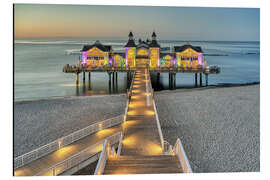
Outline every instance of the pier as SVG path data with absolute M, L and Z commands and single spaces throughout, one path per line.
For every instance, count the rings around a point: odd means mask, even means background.
M 136 174 L 181 173 L 192 173 L 192 170 L 180 139 L 178 138 L 173 146 L 166 141 L 163 136 L 154 99 L 154 91 L 151 84 L 150 73 L 157 73 L 157 82 L 159 82 L 161 73 L 168 73 L 169 89 L 176 89 L 176 75 L 182 73 L 188 73 L 194 75 L 195 82 L 194 87 L 203 87 L 203 74 L 205 77 L 205 86 L 208 86 L 208 75 L 220 73 L 220 68 L 216 66 L 208 66 L 203 58 L 203 52 L 201 47 L 193 46 L 188 43 L 182 46 L 174 46 L 172 53 L 160 53 L 160 45 L 157 43 L 155 31 L 152 35 L 152 41 L 145 42 L 140 40 L 138 45 L 135 44 L 132 31 L 130 32 L 128 41 L 125 47 L 126 53 L 121 53 L 113 52 L 111 45 L 102 45 L 98 40 L 92 45 L 85 45 L 81 51 L 81 57 L 76 65 L 65 65 L 62 70 L 65 73 L 75 74 L 75 82 L 78 88 L 80 82 L 78 74 L 82 73 L 82 81 L 84 85 L 88 74 L 89 87 L 91 87 L 91 72 L 102 72 L 108 74 L 109 87 L 117 88 L 118 76 L 118 72 L 126 73 L 128 84 L 125 113 L 118 117 L 102 121 L 86 127 L 67 136 L 58 139 L 37 149 L 15 158 L 14 163 L 14 172 L 15 176 L 52 175 L 71 175 L 98 160 L 94 175 L 107 174 Z
M 31 176 L 36 175 L 40 176 L 49 175 L 70 175 L 74 173 L 97 160 L 99 160 L 94 174 L 123 174 L 178 173 L 191 173 L 192 171 L 187 158 L 180 139 L 177 140 L 174 146 L 170 145 L 163 137 L 154 99 L 154 92 L 151 85 L 149 69 L 145 68 L 138 68 L 133 74 L 130 88 L 127 93 L 126 109 L 124 115 L 97 123 L 59 139 L 14 159 L 14 176 Z
M 195 82 L 194 86 L 196 87 L 200 86 L 201 87 L 203 86 L 202 77 L 204 74 L 205 78 L 205 86 L 208 86 L 208 75 L 213 74 L 219 74 L 220 72 L 220 68 L 216 66 L 210 66 L 205 68 L 201 67 L 194 68 L 168 67 L 160 67 L 152 68 L 146 67 L 149 71 L 150 72 L 157 73 L 157 82 L 159 82 L 160 77 L 160 73 L 168 73 L 168 77 L 169 87 L 171 89 L 175 89 L 176 87 L 176 74 L 185 73 L 193 74 L 194 76 Z M 82 73 L 83 75 L 83 84 L 85 81 L 85 73 L 89 73 L 89 82 L 91 82 L 91 72 L 103 72 L 108 74 L 109 85 L 110 87 L 113 82 L 113 84 L 117 84 L 118 78 L 118 72 L 123 72 L 127 73 L 127 80 L 131 82 L 131 75 L 138 69 L 135 67 L 129 68 L 113 67 L 108 67 L 104 66 L 102 67 L 80 66 L 72 65 L 74 66 L 67 65 L 63 67 L 63 72 L 66 73 L 74 73 L 76 77 L 76 85 L 79 85 L 79 74 Z

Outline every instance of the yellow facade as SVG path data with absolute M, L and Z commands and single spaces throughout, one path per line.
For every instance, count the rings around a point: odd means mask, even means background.
M 87 60 L 87 65 L 94 66 L 103 66 L 107 64 L 108 62 L 108 56 L 109 56 L 108 52 L 104 52 L 101 50 L 95 47 L 94 47 L 90 49 L 86 52 Z
M 159 48 L 150 48 L 150 67 L 153 67 L 154 68 L 158 66 L 159 54 Z
M 135 54 L 136 52 L 136 48 L 129 48 L 127 54 L 128 52 L 128 61 L 127 59 L 128 62 L 128 66 L 131 67 L 135 67 L 135 58 L 136 54 Z
M 169 67 L 173 66 L 173 61 L 171 56 L 169 55 L 165 55 L 167 56 L 163 57 L 162 64 L 163 67 Z
M 119 67 L 123 66 L 123 57 L 119 55 L 115 55 L 114 58 L 114 65 L 115 67 Z
M 148 56 L 148 51 L 145 49 L 140 49 L 137 51 L 137 55 L 142 56 Z
M 198 53 L 194 50 L 192 48 L 188 48 L 182 52 L 176 52 L 177 62 L 178 66 L 185 68 L 191 67 L 193 68 L 197 67 L 198 63 Z M 188 59 L 193 59 L 192 61 L 186 60 Z

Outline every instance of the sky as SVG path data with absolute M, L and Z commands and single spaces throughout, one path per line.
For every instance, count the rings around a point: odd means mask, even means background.
M 70 38 L 75 37 L 103 38 L 116 39 L 126 39 L 131 29 L 136 39 L 150 37 L 154 29 L 159 40 L 201 40 L 234 41 L 260 41 L 260 9 L 256 8 L 216 8 L 194 7 L 164 7 L 142 6 L 109 6 L 79 5 L 65 5 L 19 4 L 15 4 L 14 9 L 14 33 L 15 39 L 24 38 L 53 38 L 66 37 Z

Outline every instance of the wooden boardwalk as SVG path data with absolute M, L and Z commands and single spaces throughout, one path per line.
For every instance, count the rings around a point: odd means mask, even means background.
M 58 150 L 42 157 L 22 167 L 15 170 L 14 171 L 14 175 L 17 176 L 32 176 L 55 165 L 56 164 L 81 151 L 92 145 L 96 144 L 97 142 L 101 141 L 115 133 L 123 130 L 123 124 L 99 131 L 91 135 L 85 137 L 69 145 L 65 146 Z M 94 149 L 93 150 L 93 154 L 95 154 L 102 151 L 103 143 L 102 143 Z
M 131 88 L 131 92 L 132 94 L 127 115 L 127 123 L 130 125 L 126 128 L 124 128 L 123 135 L 124 133 L 122 152 L 121 150 L 121 155 L 158 155 L 162 154 L 162 148 L 158 131 L 157 124 L 155 117 L 154 107 L 153 107 L 150 90 L 148 93 L 148 82 L 149 73 L 146 69 L 136 70 L 134 77 L 133 84 Z
M 122 130 L 124 130 L 122 145 L 122 148 L 120 156 L 112 156 L 108 157 L 103 174 L 148 174 L 171 173 L 182 173 L 183 171 L 179 161 L 175 155 L 164 155 L 163 151 L 156 118 L 151 91 L 149 70 L 145 69 L 136 70 L 133 81 L 134 81 L 131 88 L 132 93 L 128 111 L 127 120 L 125 123 L 130 124 Z
M 138 68 L 135 72 L 133 82 L 130 90 L 131 94 L 129 104 L 126 121 L 120 125 L 99 131 L 62 148 L 13 171 L 15 176 L 32 176 L 42 171 L 47 169 L 96 143 L 102 141 L 109 136 L 113 135 L 114 133 L 122 131 L 123 135 L 122 147 L 120 156 L 108 157 L 106 165 L 104 170 L 104 174 L 141 174 L 145 173 L 149 174 L 154 173 L 182 173 L 183 171 L 181 164 L 175 155 L 164 155 L 161 139 L 159 132 L 158 125 L 153 102 L 151 84 L 149 70 L 145 68 L 141 69 Z M 102 150 L 103 142 L 101 144 L 95 147 L 91 153 L 96 154 Z M 53 175 L 51 174 L 40 174 L 43 175 Z

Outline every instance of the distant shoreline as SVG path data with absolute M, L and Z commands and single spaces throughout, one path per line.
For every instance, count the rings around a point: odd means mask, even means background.
M 100 97 L 105 97 L 110 96 L 108 97 L 117 96 L 121 96 L 126 94 L 124 93 L 120 93 L 118 94 L 101 94 L 81 96 L 59 96 L 39 98 L 33 98 L 17 99 L 19 100 L 13 99 L 14 104 L 15 103 L 26 102 L 36 101 L 51 100 L 59 99 L 78 98 L 88 98 L 93 97 L 91 98 Z M 205 86 L 201 87 L 183 87 L 172 91 L 170 90 L 165 90 L 155 91 L 156 93 L 169 92 L 177 92 L 183 90 L 199 90 L 213 88 L 219 88 L 234 87 L 247 86 L 260 84 L 260 82 L 252 82 L 248 83 L 242 83 L 244 84 L 238 83 L 221 83 L 217 85 L 210 85 L 206 87 Z

